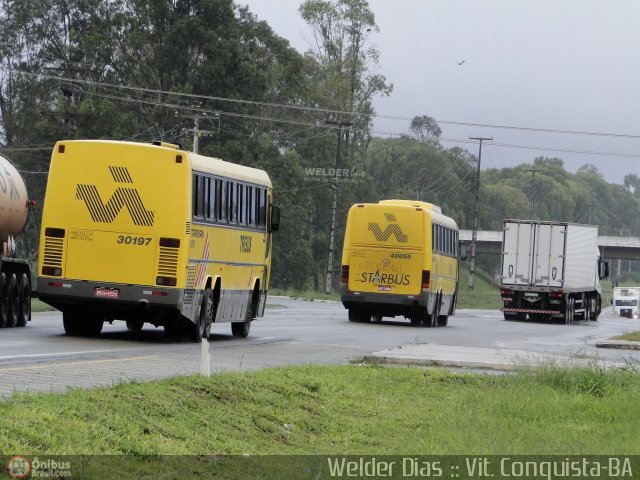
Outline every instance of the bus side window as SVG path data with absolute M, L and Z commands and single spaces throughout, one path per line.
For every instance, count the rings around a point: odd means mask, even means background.
M 266 213 L 267 195 L 267 191 L 265 188 L 261 188 L 259 198 L 259 226 L 264 227 L 266 224 Z
M 217 186 L 216 191 L 217 196 L 216 201 L 216 219 L 219 221 L 226 221 L 226 181 L 221 180 L 217 179 L 216 182 Z
M 247 216 L 248 214 L 247 221 L 248 225 L 253 226 L 255 225 L 255 214 L 254 209 L 255 205 L 253 201 L 253 193 L 255 188 L 251 186 L 247 186 L 246 196 Z
M 246 223 L 246 220 L 244 204 L 244 185 L 240 184 L 237 184 L 237 193 L 236 197 L 238 216 L 238 223 L 242 224 Z
M 235 182 L 230 181 L 229 184 L 230 209 L 229 214 L 229 223 L 237 223 L 237 186 Z
M 211 211 L 210 207 L 211 203 L 211 179 L 205 176 L 204 180 L 203 199 L 204 197 L 203 214 L 204 218 L 210 220 L 211 218 Z
M 197 216 L 197 196 L 198 198 L 197 181 L 198 177 L 195 173 L 192 176 L 192 215 L 193 217 Z

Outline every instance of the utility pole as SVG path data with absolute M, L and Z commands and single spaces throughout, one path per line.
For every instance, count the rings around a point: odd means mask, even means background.
M 201 115 L 197 115 L 197 114 L 192 117 L 194 121 L 193 134 L 193 153 L 199 153 L 199 140 L 200 136 L 205 135 L 212 135 L 216 132 L 209 130 L 204 130 L 200 129 L 200 119 L 210 119 L 206 113 Z M 217 127 L 217 133 L 221 132 L 220 131 L 220 115 L 215 113 L 215 117 L 218 123 Z
M 486 140 L 488 141 L 492 141 L 494 137 L 469 137 L 470 140 L 479 140 L 479 152 L 477 166 L 476 187 L 475 196 L 474 219 L 472 234 L 472 239 L 470 247 L 470 266 L 468 284 L 469 288 L 474 289 L 475 260 L 477 236 L 479 203 L 480 181 L 481 156 L 482 146 L 482 142 Z
M 533 173 L 532 174 L 532 198 L 531 200 L 532 204 L 532 208 L 531 219 L 535 221 L 535 174 L 538 170 L 534 168 L 531 169 L 525 169 L 524 171 Z
M 199 125 L 200 117 L 197 115 L 195 115 L 194 118 L 193 142 L 193 151 L 194 153 L 198 153 L 199 145 L 199 140 L 200 132 Z
M 333 190 L 333 199 L 331 220 L 330 233 L 329 253 L 328 258 L 328 264 L 326 276 L 325 293 L 330 294 L 332 291 L 332 278 L 334 254 L 335 234 L 336 219 L 338 192 L 338 169 L 340 164 L 341 154 L 341 148 L 343 133 L 343 127 L 353 125 L 349 122 L 333 121 L 325 121 L 326 124 L 331 124 L 338 125 L 338 139 L 336 151 L 336 159 L 334 176 L 331 187 Z

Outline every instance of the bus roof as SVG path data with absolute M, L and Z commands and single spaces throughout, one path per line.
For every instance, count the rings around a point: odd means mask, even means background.
M 272 185 L 269 176 L 265 171 L 258 169 L 225 161 L 215 157 L 209 157 L 190 152 L 184 152 L 188 154 L 191 160 L 193 170 L 236 179 L 250 183 L 271 187 Z
M 389 200 L 383 200 L 379 201 L 379 204 L 390 205 L 407 206 L 420 207 L 427 210 L 431 210 L 437 213 L 442 213 L 440 207 L 431 203 L 415 200 L 409 200 L 391 199 Z
M 57 143 L 94 143 L 106 145 L 110 144 L 117 145 L 148 149 L 162 149 L 176 151 L 188 155 L 191 162 L 192 169 L 197 171 L 231 178 L 250 183 L 271 187 L 272 185 L 268 174 L 263 170 L 236 164 L 214 157 L 210 157 L 183 150 L 176 145 L 165 143 L 156 144 L 139 142 L 112 140 L 64 140 Z
M 355 210 L 360 206 L 365 206 L 369 208 L 413 208 L 415 209 L 419 208 L 426 212 L 428 212 L 431 218 L 431 221 L 446 227 L 457 230 L 458 226 L 455 220 L 441 213 L 440 207 L 431 203 L 414 200 L 405 200 L 393 199 L 391 200 L 382 200 L 377 203 L 360 203 L 354 204 L 351 208 L 351 210 Z

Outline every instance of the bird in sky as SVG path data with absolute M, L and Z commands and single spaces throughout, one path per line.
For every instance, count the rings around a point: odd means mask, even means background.
M 459 66 L 463 64 L 463 62 L 464 64 L 466 60 L 462 60 L 462 61 L 456 63 L 459 65 Z

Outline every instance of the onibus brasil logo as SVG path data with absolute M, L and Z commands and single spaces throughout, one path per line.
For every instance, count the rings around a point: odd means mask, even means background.
M 153 226 L 155 212 L 146 209 L 137 189 L 129 186 L 119 186 L 105 204 L 102 199 L 96 185 L 88 184 L 78 184 L 76 190 L 76 199 L 84 201 L 93 221 L 101 223 L 112 223 L 124 206 L 126 207 L 129 214 L 135 225 L 149 226 Z M 132 178 L 127 168 L 121 167 L 109 166 L 109 170 L 113 179 L 116 183 L 127 184 L 133 184 Z
M 9 459 L 6 467 L 9 477 L 15 479 L 40 478 L 71 478 L 71 462 L 62 460 L 48 459 L 43 460 L 35 457 L 31 460 L 23 456 L 14 456 Z

